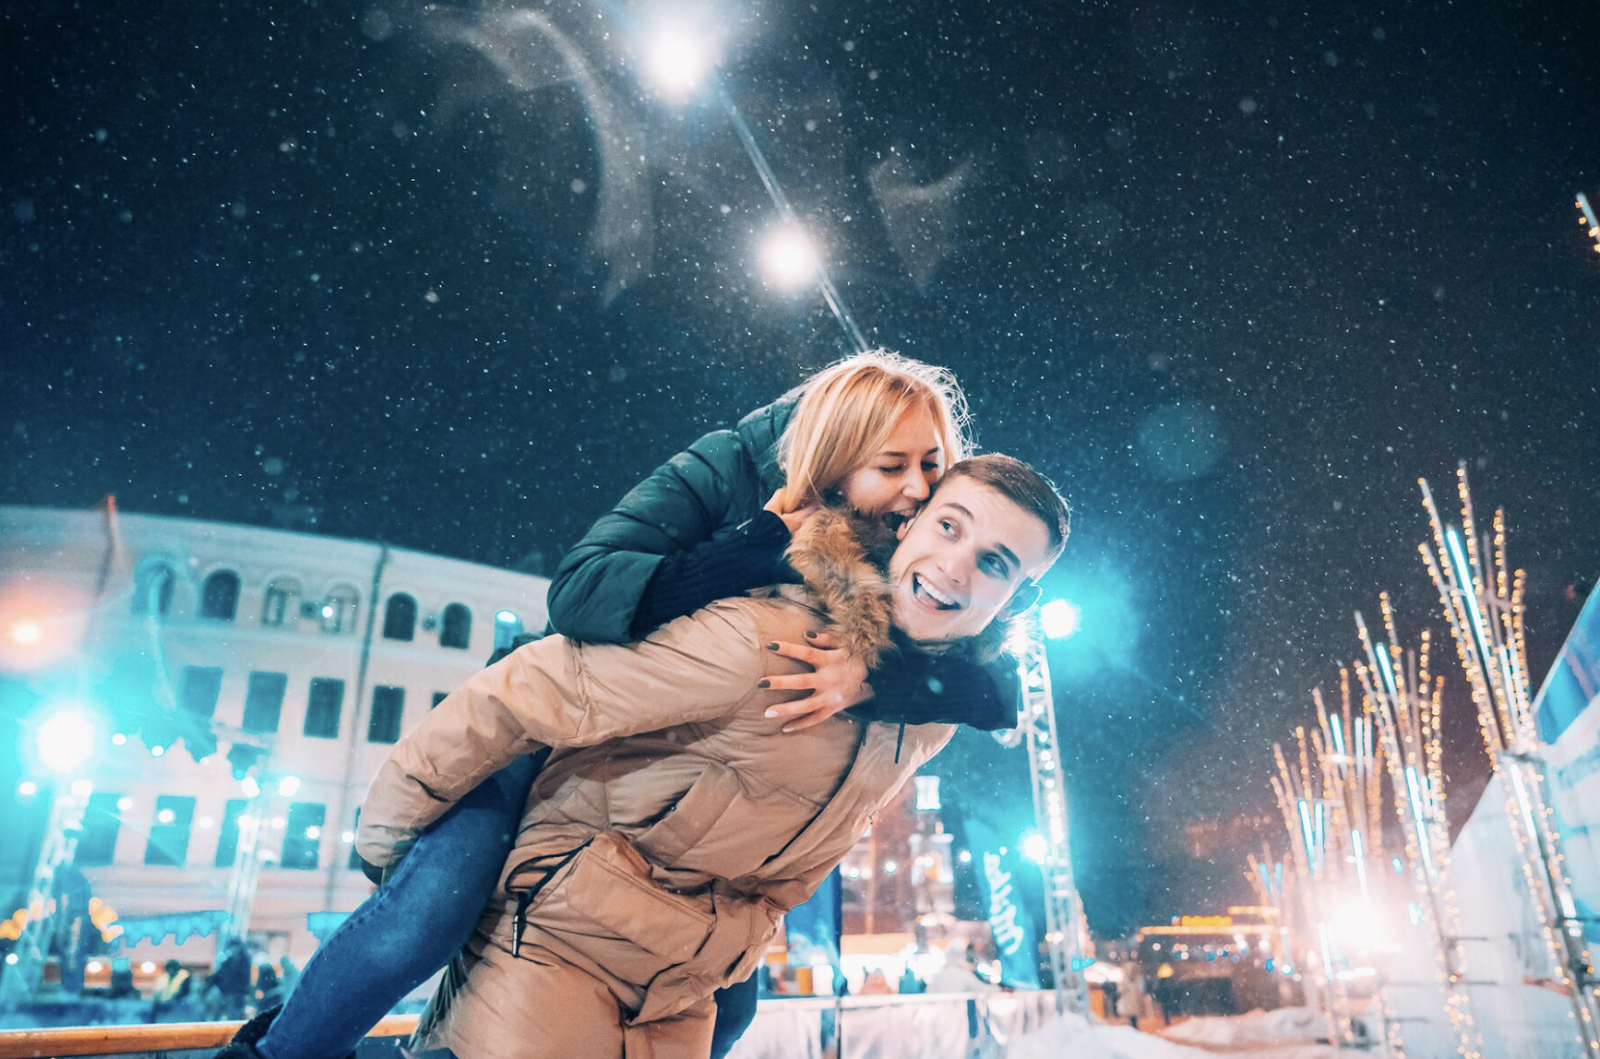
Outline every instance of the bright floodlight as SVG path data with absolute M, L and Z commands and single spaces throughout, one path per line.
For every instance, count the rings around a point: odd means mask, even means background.
M 1030 831 L 1021 839 L 1021 852 L 1024 858 L 1034 863 L 1043 863 L 1048 853 L 1046 838 L 1040 833 L 1035 831 Z
M 281 777 L 278 783 L 279 793 L 285 797 L 292 797 L 299 789 L 301 785 L 300 778 L 290 775 Z
M 711 50 L 706 43 L 681 29 L 671 28 L 657 31 L 649 43 L 645 59 L 645 74 L 652 88 L 660 95 L 670 100 L 681 102 L 688 99 L 705 78 L 712 65 Z
M 80 708 L 65 708 L 50 716 L 40 724 L 36 734 L 38 754 L 42 762 L 54 772 L 65 774 L 73 772 L 86 761 L 93 751 L 95 728 L 93 722 Z
M 8 632 L 9 637 L 17 644 L 21 646 L 33 646 L 39 643 L 43 637 L 43 628 L 38 622 L 26 619 L 17 622 L 11 626 Z
M 1040 623 L 1042 631 L 1047 639 L 1066 639 L 1078 632 L 1081 624 L 1081 610 L 1075 603 L 1065 599 L 1056 599 L 1045 603 L 1040 609 Z
M 797 224 L 790 223 L 774 228 L 764 239 L 759 253 L 764 280 L 769 287 L 788 292 L 796 292 L 807 287 L 814 281 L 820 265 L 820 258 L 811 236 Z

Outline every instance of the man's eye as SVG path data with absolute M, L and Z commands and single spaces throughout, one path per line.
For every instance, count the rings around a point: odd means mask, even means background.
M 938 524 L 941 529 L 945 532 L 953 535 L 955 531 L 955 526 L 949 519 L 941 519 Z
M 1003 578 L 1008 575 L 1008 567 L 1004 560 L 996 556 L 989 556 L 985 558 L 985 564 L 988 572 L 997 577 Z

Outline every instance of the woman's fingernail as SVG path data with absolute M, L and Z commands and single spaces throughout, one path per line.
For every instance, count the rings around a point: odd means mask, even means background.
M 779 644 L 776 642 L 771 642 L 767 644 L 767 650 L 775 652 L 779 650 Z
M 805 634 L 807 639 L 811 639 L 813 640 L 817 638 L 819 634 L 814 631 L 809 631 Z
M 769 719 L 774 718 L 777 716 L 776 710 L 772 709 L 765 710 L 764 716 Z
M 758 680 L 757 688 L 766 689 L 770 688 L 770 681 L 766 679 Z

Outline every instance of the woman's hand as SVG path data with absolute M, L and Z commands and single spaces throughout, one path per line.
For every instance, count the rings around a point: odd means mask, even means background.
M 775 492 L 764 507 L 764 509 L 778 515 L 785 524 L 792 536 L 797 533 L 803 524 L 822 509 L 822 504 L 814 502 L 793 510 L 785 510 L 786 506 L 783 501 L 783 489 Z
M 764 716 L 790 721 L 781 730 L 786 733 L 796 732 L 821 723 L 840 711 L 870 699 L 873 693 L 868 683 L 866 666 L 854 655 L 840 647 L 831 633 L 821 632 L 809 636 L 807 645 L 780 642 L 772 645 L 772 650 L 781 655 L 810 665 L 814 672 L 770 677 L 765 684 L 773 689 L 811 691 L 807 696 L 769 708 Z

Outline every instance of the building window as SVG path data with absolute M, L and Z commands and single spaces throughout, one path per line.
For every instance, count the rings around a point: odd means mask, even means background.
M 496 612 L 495 617 L 494 651 L 498 651 L 512 647 L 516 637 L 522 634 L 524 630 L 522 621 L 516 613 L 509 610 L 503 609 Z
M 83 819 L 82 832 L 76 846 L 75 863 L 80 867 L 106 866 L 113 863 L 121 823 L 120 804 L 125 796 L 114 793 L 94 793 L 90 797 Z
M 325 738 L 338 738 L 345 683 L 342 679 L 317 677 L 311 680 L 307 712 L 303 731 L 306 736 Z
M 382 637 L 389 640 L 409 641 L 413 639 L 417 613 L 417 603 L 413 597 L 404 593 L 396 593 L 390 597 L 386 605 Z
M 318 865 L 318 857 L 325 815 L 325 806 L 321 803 L 293 803 L 289 809 L 280 863 L 282 868 L 298 870 L 315 870 Z
M 281 577 L 273 580 L 266 589 L 263 602 L 262 625 L 272 627 L 280 627 L 297 623 L 299 616 L 300 601 L 303 594 L 300 582 L 293 578 Z
M 429 709 L 436 708 L 450 693 L 437 691 L 432 693 L 432 701 Z
M 356 626 L 359 597 L 357 590 L 349 586 L 337 586 L 329 591 L 322 604 L 319 613 L 321 628 L 326 633 L 344 633 L 353 632 Z
M 156 799 L 154 822 L 151 826 L 144 861 L 148 865 L 184 866 L 186 860 L 195 803 L 194 797 L 163 795 Z
M 440 637 L 441 647 L 463 649 L 469 648 L 471 624 L 471 610 L 461 603 L 451 603 L 444 609 Z
M 219 840 L 213 863 L 218 867 L 231 867 L 237 858 L 240 833 L 241 819 L 249 804 L 247 799 L 228 799 L 219 831 Z
M 178 694 L 178 704 L 180 708 L 204 718 L 210 718 L 214 715 L 220 693 L 223 671 L 218 667 L 207 667 L 185 666 L 181 673 Z
M 208 576 L 203 584 L 200 617 L 231 622 L 235 618 L 240 588 L 240 576 L 231 570 L 219 570 Z
M 146 563 L 139 567 L 135 575 L 131 612 L 135 615 L 163 616 L 169 613 L 176 579 L 173 569 L 168 563 L 159 561 Z
M 372 707 L 367 738 L 369 742 L 391 744 L 397 742 L 401 729 L 404 699 L 404 687 L 379 685 L 374 687 Z
M 264 734 L 276 733 L 279 725 L 282 704 L 286 693 L 287 677 L 285 673 L 257 671 L 249 674 L 242 724 L 242 728 L 248 732 Z

